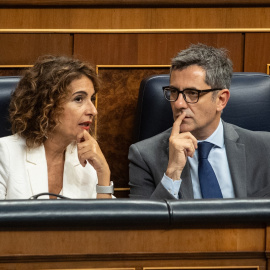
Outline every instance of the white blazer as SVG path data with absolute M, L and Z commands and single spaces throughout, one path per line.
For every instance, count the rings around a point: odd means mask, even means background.
M 24 139 L 17 135 L 14 135 L 0 138 L 0 199 L 28 199 L 32 196 L 41 193 L 48 192 L 48 180 L 47 163 L 45 153 L 45 149 L 43 145 L 33 149 L 28 148 Z M 62 190 L 59 194 L 71 198 L 96 198 L 96 185 L 98 182 L 96 171 L 89 163 L 84 167 L 79 163 L 77 152 L 77 148 L 75 144 L 70 144 L 66 149 Z M 50 196 L 41 196 L 42 199 L 48 199 Z

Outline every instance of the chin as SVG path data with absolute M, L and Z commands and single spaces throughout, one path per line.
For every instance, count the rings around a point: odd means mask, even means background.
M 186 132 L 192 132 L 193 131 L 193 127 L 190 125 L 181 123 L 183 124 L 180 125 L 180 129 L 181 133 Z

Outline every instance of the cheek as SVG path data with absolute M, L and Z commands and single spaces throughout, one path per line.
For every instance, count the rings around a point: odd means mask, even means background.
M 60 120 L 61 121 L 60 124 L 62 127 L 62 128 L 70 131 L 75 130 L 75 127 L 77 123 L 77 118 L 75 114 L 72 115 L 71 113 L 65 112 L 62 116 Z
M 177 112 L 177 110 L 174 105 L 175 103 L 172 102 L 171 104 L 171 108 L 173 113 L 174 120 L 175 120 L 175 116 Z
M 71 115 L 66 113 L 64 113 L 61 118 L 61 123 L 66 124 L 67 124 L 71 121 L 72 121 Z
M 78 120 L 78 116 L 79 110 L 78 108 L 73 108 L 73 106 L 68 106 L 70 107 L 66 108 L 63 114 L 63 118 L 65 122 L 73 122 Z
M 210 106 L 200 108 L 202 109 L 196 113 L 196 117 L 197 121 L 203 122 L 207 122 L 212 120 L 216 115 L 216 108 L 214 104 L 210 104 L 212 105 Z

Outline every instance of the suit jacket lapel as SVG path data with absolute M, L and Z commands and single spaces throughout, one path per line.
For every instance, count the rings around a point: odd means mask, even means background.
M 32 194 L 34 195 L 45 192 L 48 192 L 48 180 L 47 163 L 46 159 L 44 146 L 43 145 L 41 146 L 36 148 L 30 149 L 27 148 L 26 155 L 26 162 L 27 170 L 31 187 L 32 189 Z M 46 197 L 41 197 L 44 198 Z
M 246 164 L 245 145 L 238 142 L 239 136 L 235 130 L 232 125 L 223 122 L 224 128 L 224 138 L 226 151 L 230 170 L 233 184 L 236 198 L 242 198 L 247 196 L 246 179 L 247 179 L 246 172 Z
M 181 177 L 182 181 L 179 193 L 179 198 L 186 199 L 192 199 L 194 198 L 192 182 L 190 174 L 190 168 L 188 160 L 183 170 Z

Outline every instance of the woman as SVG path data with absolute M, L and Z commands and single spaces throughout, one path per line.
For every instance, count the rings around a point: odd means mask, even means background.
M 93 124 L 97 111 L 94 105 L 95 95 L 99 88 L 99 82 L 94 70 L 91 66 L 78 60 L 65 57 L 46 56 L 39 59 L 33 67 L 27 71 L 20 81 L 11 98 L 10 109 L 10 118 L 14 135 L 0 138 L 0 199 L 27 199 L 40 193 L 46 193 L 59 194 L 69 198 L 111 198 L 113 191 L 113 186 L 110 180 L 110 169 L 97 142 L 89 133 Z M 50 194 L 51 199 L 57 197 Z M 50 198 L 46 196 L 40 198 Z

